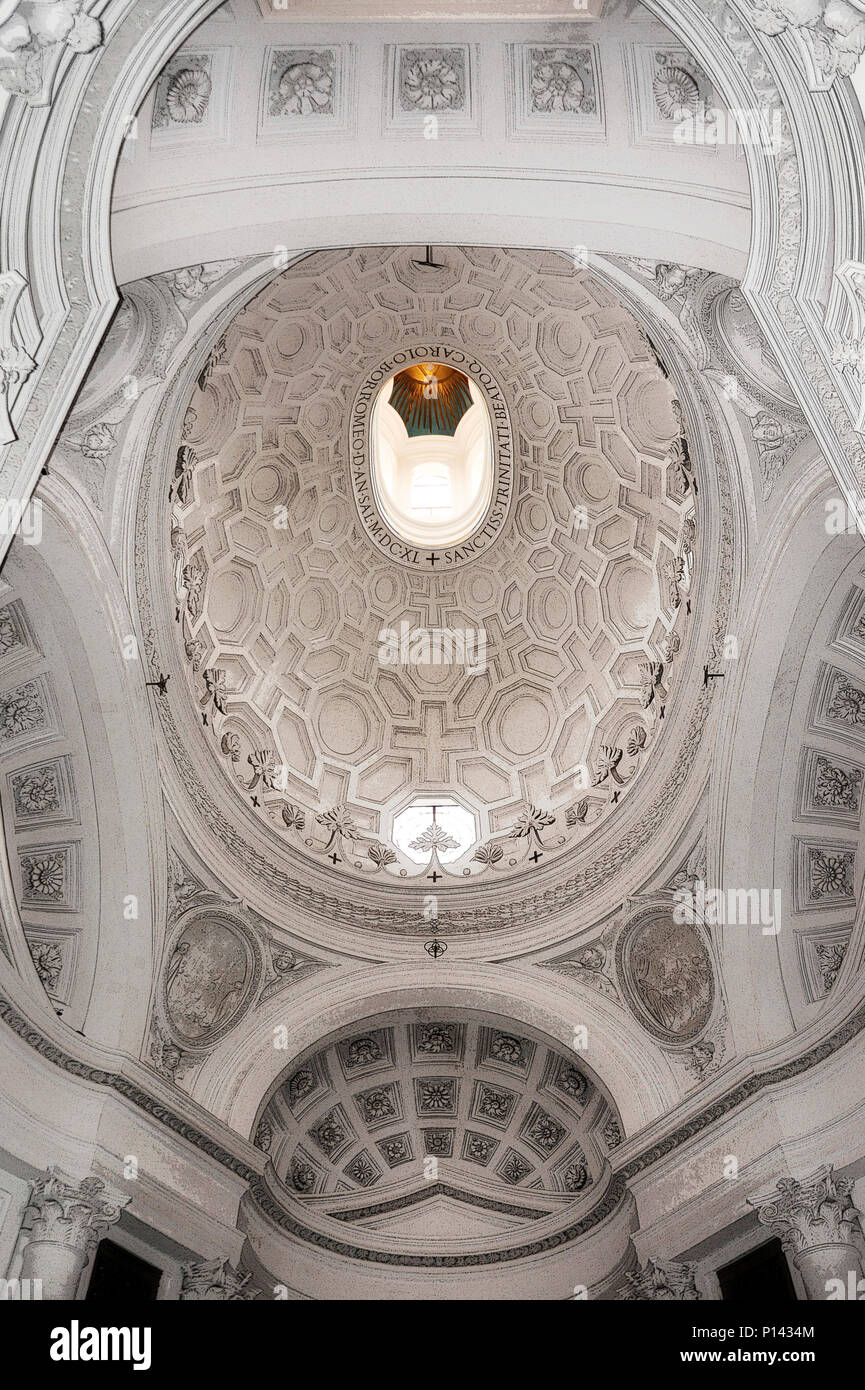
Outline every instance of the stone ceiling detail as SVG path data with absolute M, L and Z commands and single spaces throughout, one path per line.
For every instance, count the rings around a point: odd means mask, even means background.
M 789 972 L 794 980 L 799 975 L 804 1000 L 809 1004 L 825 1001 L 835 988 L 840 974 L 846 969 L 862 892 L 861 820 L 865 761 L 865 591 L 857 584 L 846 593 L 828 642 L 821 646 L 808 702 L 806 731 L 788 809 L 790 834 L 789 868 L 794 930 L 792 942 L 785 942 Z
M 810 432 L 790 387 L 737 282 L 725 276 L 696 267 L 626 257 L 617 259 L 632 273 L 651 284 L 659 299 L 675 312 L 690 341 L 698 370 L 714 378 L 745 420 L 753 442 L 764 501 L 770 498 L 781 474 Z
M 382 43 L 376 66 L 385 73 L 380 95 L 382 123 L 390 134 L 414 134 L 424 117 L 434 116 L 453 138 L 478 135 L 483 63 L 492 66 L 494 55 L 503 57 L 507 78 L 497 93 L 507 102 L 507 126 L 510 138 L 542 135 L 601 143 L 607 134 L 605 85 L 612 84 L 610 69 L 623 61 L 610 42 L 610 22 L 591 30 L 592 42 L 545 42 L 542 29 L 532 42 L 418 44 Z M 252 28 L 234 50 L 195 43 L 173 56 L 155 85 L 146 135 L 152 152 L 224 139 L 233 117 L 235 143 L 246 133 L 230 100 L 233 73 L 246 47 L 246 63 L 262 64 L 257 80 L 263 97 L 255 116 L 258 141 L 302 134 L 315 136 L 354 135 L 358 121 L 357 43 L 334 42 L 334 31 L 324 32 L 324 41 L 277 47 L 261 45 L 256 53 Z M 628 43 L 624 52 L 629 114 L 640 144 L 674 144 L 677 122 L 714 108 L 718 99 L 705 72 L 685 48 L 663 40 L 665 31 L 656 25 L 655 42 Z
M 657 742 L 686 633 L 696 558 L 692 478 L 678 405 L 639 326 L 608 290 L 560 254 L 447 249 L 442 270 L 420 270 L 408 248 L 316 253 L 282 274 L 231 322 L 201 372 L 183 423 L 171 490 L 171 547 L 178 622 L 192 697 L 202 716 L 202 732 L 240 795 L 297 847 L 352 873 L 425 874 L 390 843 L 392 817 L 416 795 L 455 797 L 475 816 L 476 839 L 447 870 L 458 879 L 519 868 L 528 856 L 571 845 L 623 798 Z M 395 352 L 431 344 L 465 352 L 492 373 L 505 398 L 513 430 L 514 492 L 507 522 L 487 552 L 456 573 L 412 572 L 379 554 L 358 523 L 349 474 L 349 409 L 365 376 Z M 483 670 L 457 664 L 381 663 L 381 633 L 405 630 L 482 632 L 487 653 Z
M 237 201 L 227 223 L 270 228 L 255 248 L 333 244 L 327 209 L 346 210 L 354 196 L 351 184 L 363 171 L 399 180 L 403 192 L 376 200 L 378 239 L 411 237 L 398 223 L 408 209 L 405 174 L 412 168 L 422 177 L 434 167 L 488 177 L 511 170 L 532 178 L 525 195 L 526 215 L 533 215 L 538 175 L 555 180 L 544 192 L 578 221 L 585 207 L 587 173 L 640 199 L 649 187 L 663 202 L 665 190 L 712 199 L 730 218 L 737 265 L 745 262 L 749 197 L 747 174 L 723 100 L 702 66 L 668 27 L 642 6 L 585 24 L 586 12 L 570 10 L 571 21 L 550 28 L 537 12 L 485 21 L 475 11 L 449 23 L 436 9 L 436 32 L 421 38 L 406 16 L 378 24 L 319 14 L 315 23 L 293 31 L 245 12 L 236 20 L 221 6 L 171 56 L 131 121 L 114 189 L 112 234 L 121 283 L 176 266 L 201 254 L 201 240 L 184 221 L 179 201 L 210 187 Z M 291 241 L 280 203 L 283 188 L 290 202 L 309 200 L 305 216 L 325 218 L 324 240 Z M 677 226 L 681 208 L 667 220 L 651 222 L 656 229 Z M 167 195 L 178 207 L 165 220 L 159 210 Z M 334 181 L 335 200 L 321 184 L 324 173 Z M 223 219 L 210 208 L 208 235 Z M 717 220 L 706 222 L 704 235 L 714 240 Z M 519 190 L 513 183 L 508 208 L 514 213 Z M 212 255 L 234 254 L 220 240 Z M 260 198 L 263 218 L 248 219 Z M 672 250 L 662 232 L 656 251 Z M 564 157 L 577 147 L 580 161 Z M 461 192 L 449 210 L 461 207 Z
M 446 1196 L 516 1223 L 542 1217 L 591 1192 L 606 1167 L 608 1153 L 623 1140 L 618 1117 L 578 1064 L 580 1059 L 525 1035 L 525 1030 L 502 1019 L 419 1011 L 365 1022 L 294 1065 L 265 1108 L 255 1129 L 255 1144 L 267 1153 L 280 1180 L 296 1195 L 342 1220 L 358 1222 L 407 1211 L 433 1196 Z M 520 1206 L 520 1194 L 533 1193 L 531 1206 Z

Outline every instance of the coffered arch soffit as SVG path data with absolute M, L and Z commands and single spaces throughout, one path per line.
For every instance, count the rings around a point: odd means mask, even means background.
M 780 930 L 764 933 L 758 925 L 720 925 L 715 932 L 739 1045 L 748 1049 L 812 1024 L 822 1015 L 842 1007 L 845 993 L 853 992 L 862 952 L 861 873 L 861 783 L 865 772 L 861 752 L 863 681 L 862 617 L 863 549 L 858 533 L 833 532 L 826 519 L 838 513 L 837 490 L 818 461 L 803 475 L 796 514 L 781 528 L 780 521 L 766 533 L 766 566 L 754 579 L 746 600 L 756 619 L 740 654 L 739 680 L 719 729 L 719 760 L 735 739 L 738 751 L 727 779 L 714 781 L 709 824 L 725 826 L 723 840 L 718 837 L 718 882 L 731 885 L 773 885 L 777 895 L 769 906 Z M 771 806 L 772 835 L 756 833 Z
M 434 238 L 460 242 L 469 217 L 502 204 L 497 233 L 505 245 L 531 244 L 538 199 L 552 210 L 560 246 L 572 240 L 565 227 L 583 223 L 590 246 L 641 252 L 620 228 L 639 225 L 642 251 L 692 259 L 740 274 L 749 238 L 747 168 L 731 143 L 676 143 L 674 102 L 722 102 L 699 63 L 646 7 L 628 5 L 568 24 L 513 20 L 506 26 L 440 21 L 436 27 L 374 24 L 289 27 L 275 15 L 267 22 L 249 6 L 240 15 L 218 10 L 171 60 L 145 100 L 118 170 L 112 225 L 118 276 L 123 281 L 189 263 L 285 248 L 291 252 L 341 236 L 345 245 L 409 239 L 409 219 L 423 217 Z M 413 65 L 420 58 L 445 77 L 443 94 L 429 110 Z M 429 207 L 426 189 L 442 176 L 448 179 L 447 213 Z M 203 174 L 202 154 L 215 147 L 224 149 L 215 183 Z M 555 91 L 554 65 L 570 76 L 571 88 L 563 98 Z M 184 236 L 191 202 L 197 207 L 195 242 Z M 309 97 L 293 89 L 309 79 L 319 84 Z M 375 169 L 375 196 L 368 198 L 369 169 Z M 302 230 L 296 214 L 299 196 L 303 204 Z
M 29 542 L 18 539 L 6 563 L 0 599 L 0 706 L 3 712 L 0 742 L 0 790 L 5 838 L 4 876 L 6 948 L 36 992 L 33 1017 L 49 1009 L 99 1044 L 137 1054 L 146 1035 L 150 982 L 161 947 L 165 839 L 162 802 L 148 762 L 153 738 L 137 678 L 142 673 L 125 607 L 107 570 L 99 571 L 106 597 L 99 609 L 92 604 L 94 573 L 81 541 L 92 556 L 101 556 L 100 536 L 80 496 L 58 475 L 43 484 L 35 530 L 28 530 Z M 26 964 L 19 957 L 22 946 L 29 957 Z

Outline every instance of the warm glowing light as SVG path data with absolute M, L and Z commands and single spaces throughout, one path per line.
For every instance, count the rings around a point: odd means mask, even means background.
M 445 547 L 467 539 L 483 516 L 492 497 L 493 469 L 491 420 L 482 394 L 461 372 L 434 364 L 421 364 L 396 374 L 381 389 L 371 418 L 371 470 L 379 508 L 388 525 L 407 542 L 422 546 Z

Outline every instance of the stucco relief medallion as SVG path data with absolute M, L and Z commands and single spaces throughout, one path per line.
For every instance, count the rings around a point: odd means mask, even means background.
M 439 573 L 452 571 L 484 556 L 505 529 L 513 495 L 513 434 L 505 396 L 488 367 L 471 352 L 456 346 L 426 342 L 394 352 L 368 375 L 355 398 L 349 420 L 349 451 L 353 497 L 364 533 L 379 553 L 416 572 Z M 436 546 L 416 544 L 400 535 L 385 513 L 378 488 L 371 435 L 371 424 L 377 400 L 389 379 L 425 364 L 453 370 L 468 379 L 485 400 L 491 428 L 493 480 L 488 504 L 468 534 L 455 543 Z
M 693 924 L 675 922 L 670 908 L 662 906 L 639 916 L 625 928 L 617 947 L 618 972 L 626 1002 L 641 1025 L 658 1040 L 672 1044 L 685 1044 L 698 1036 L 708 1026 L 714 1006 L 715 986 L 710 955 L 697 929 Z
M 199 912 L 181 923 L 169 951 L 163 977 L 162 1001 L 167 1021 L 177 1041 L 188 1050 L 209 1047 L 227 1034 L 249 1005 L 259 982 L 260 964 L 251 939 L 231 918 L 219 913 Z

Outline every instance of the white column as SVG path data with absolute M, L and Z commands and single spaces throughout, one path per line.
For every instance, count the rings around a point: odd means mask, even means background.
M 41 1280 L 43 1299 L 75 1300 L 82 1269 L 99 1240 L 119 1218 L 130 1197 L 108 1192 L 103 1180 L 93 1175 L 76 1184 L 65 1178 L 55 1169 L 51 1170 L 31 1183 L 31 1196 L 24 1218 L 25 1226 L 29 1219 L 30 1238 L 23 1252 L 21 1279 Z
M 840 1280 L 844 1290 L 855 1289 L 863 1274 L 860 1214 L 851 1199 L 852 1180 L 834 1176 L 831 1166 L 824 1165 L 806 1179 L 781 1178 L 773 1189 L 748 1198 L 749 1204 L 756 1209 L 760 1222 L 772 1230 L 801 1273 L 809 1300 L 825 1300 L 831 1296 L 840 1297 L 836 1281 Z

